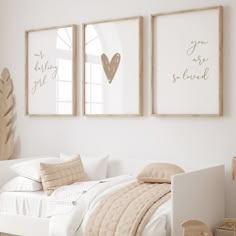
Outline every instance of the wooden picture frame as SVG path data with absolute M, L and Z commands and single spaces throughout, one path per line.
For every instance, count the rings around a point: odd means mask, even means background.
M 142 116 L 143 112 L 143 17 L 140 16 L 136 17 L 132 17 L 108 20 L 87 23 L 82 25 L 83 45 L 83 116 L 89 116 L 101 117 L 106 116 L 119 116 L 123 117 L 132 116 Z M 90 68 L 93 63 L 99 68 L 99 82 L 102 87 L 101 97 L 107 97 L 99 103 L 98 109 L 96 111 L 96 102 L 92 101 L 92 96 L 88 98 L 89 91 L 92 91 L 92 81 L 98 79 L 91 76 L 88 78 L 88 69 L 86 72 L 86 66 Z M 130 110 L 121 106 L 120 100 L 125 100 L 124 96 L 117 98 L 116 102 L 113 101 L 113 97 L 121 96 L 117 93 L 125 93 L 127 95 L 132 87 L 132 82 L 134 91 L 131 100 L 135 101 L 132 103 L 127 99 L 128 106 L 132 107 Z M 97 48 L 100 48 L 98 52 L 94 53 L 89 46 L 89 38 L 90 32 L 97 35 L 96 36 L 99 41 L 99 44 Z M 125 58 L 135 58 L 135 65 L 133 70 L 132 66 L 130 78 L 124 72 L 121 76 L 121 68 L 125 71 L 124 67 L 131 66 L 123 63 L 129 60 Z M 129 42 L 131 37 L 133 40 L 133 45 L 129 45 L 133 51 L 128 49 L 125 53 L 117 45 L 116 41 L 125 42 Z M 121 81 L 121 77 L 127 85 L 123 85 L 116 89 L 117 96 L 114 93 L 114 87 Z M 109 31 L 106 29 L 111 29 L 112 32 L 110 34 L 114 33 L 112 38 L 108 37 Z M 91 62 L 87 63 L 87 58 L 89 61 L 92 57 L 97 62 Z M 127 46 L 122 45 L 126 51 Z M 86 50 L 91 50 L 89 55 Z M 107 100 L 110 104 L 108 109 Z M 86 87 L 90 87 L 89 88 L 86 93 Z M 133 24 L 133 28 L 129 26 Z M 136 106 L 134 110 L 132 106 Z M 116 108 L 120 106 L 120 109 Z
M 77 115 L 77 25 L 66 25 L 64 26 L 60 26 L 28 30 L 25 33 L 25 114 L 28 116 L 73 116 Z
M 152 114 L 158 116 L 223 116 L 223 6 L 215 6 L 213 7 L 170 12 L 151 15 L 151 57 L 152 63 L 151 67 L 152 87 Z M 194 46 L 194 50 L 187 55 L 187 50 Z

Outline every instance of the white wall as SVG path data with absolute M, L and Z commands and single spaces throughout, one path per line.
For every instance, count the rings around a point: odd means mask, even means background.
M 236 0 L 164 0 L 85 0 L 42 0 L 38 1 L 32 0 L 0 0 L 0 70 L 5 66 L 9 67 L 15 84 L 16 106 L 17 120 L 16 125 L 17 149 L 16 153 L 25 156 L 44 154 L 57 154 L 61 151 L 66 152 L 106 152 L 116 155 L 123 154 L 145 158 L 162 157 L 193 168 L 212 164 L 225 163 L 227 172 L 226 180 L 227 206 L 227 216 L 236 216 L 236 183 L 231 181 L 231 157 L 236 155 L 236 77 L 236 46 L 235 42 L 236 34 Z M 132 16 L 141 15 L 145 16 L 144 49 L 144 98 L 145 116 L 138 118 L 87 118 L 83 117 L 67 118 L 36 118 L 24 116 L 24 31 L 27 29 L 86 22 L 112 18 Z M 148 14 L 176 10 L 202 7 L 215 5 L 224 5 L 224 117 L 216 118 L 158 118 L 150 116 L 150 75 L 149 68 L 150 62 L 149 45 L 149 33 Z M 81 84 L 81 76 L 79 76 L 79 84 Z M 81 59 L 78 67 L 81 68 Z

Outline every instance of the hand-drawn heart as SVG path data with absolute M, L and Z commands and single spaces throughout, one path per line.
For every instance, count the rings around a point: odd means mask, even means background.
M 119 65 L 121 56 L 120 55 L 119 53 L 115 53 L 110 62 L 109 61 L 109 60 L 105 53 L 101 55 L 101 59 L 104 71 L 107 77 L 109 83 L 111 83 L 113 80 Z

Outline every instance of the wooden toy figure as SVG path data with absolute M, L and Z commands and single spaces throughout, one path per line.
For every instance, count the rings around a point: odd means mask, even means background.
M 208 226 L 204 223 L 200 221 L 196 220 L 190 220 L 188 221 L 184 221 L 186 222 L 182 223 L 182 227 L 184 228 L 184 232 L 183 236 L 213 236 L 212 232 L 211 231 Z

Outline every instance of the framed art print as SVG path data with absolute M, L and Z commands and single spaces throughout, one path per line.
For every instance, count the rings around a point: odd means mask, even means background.
M 89 116 L 137 116 L 142 114 L 142 17 L 132 17 L 134 18 L 129 18 L 103 21 L 85 24 L 83 26 L 84 64 L 84 115 Z
M 76 96 L 76 40 L 77 28 L 74 24 L 69 26 L 46 28 L 26 31 L 25 35 L 26 49 L 26 79 L 25 83 L 26 93 L 26 115 L 45 116 L 68 116 L 75 115 L 77 107 Z
M 153 15 L 151 20 L 152 34 L 152 60 L 153 114 L 171 116 L 219 116 L 223 115 L 223 108 L 222 75 L 223 71 L 222 64 L 222 52 L 223 24 L 222 20 L 223 8 L 221 6 L 209 8 L 189 10 Z

